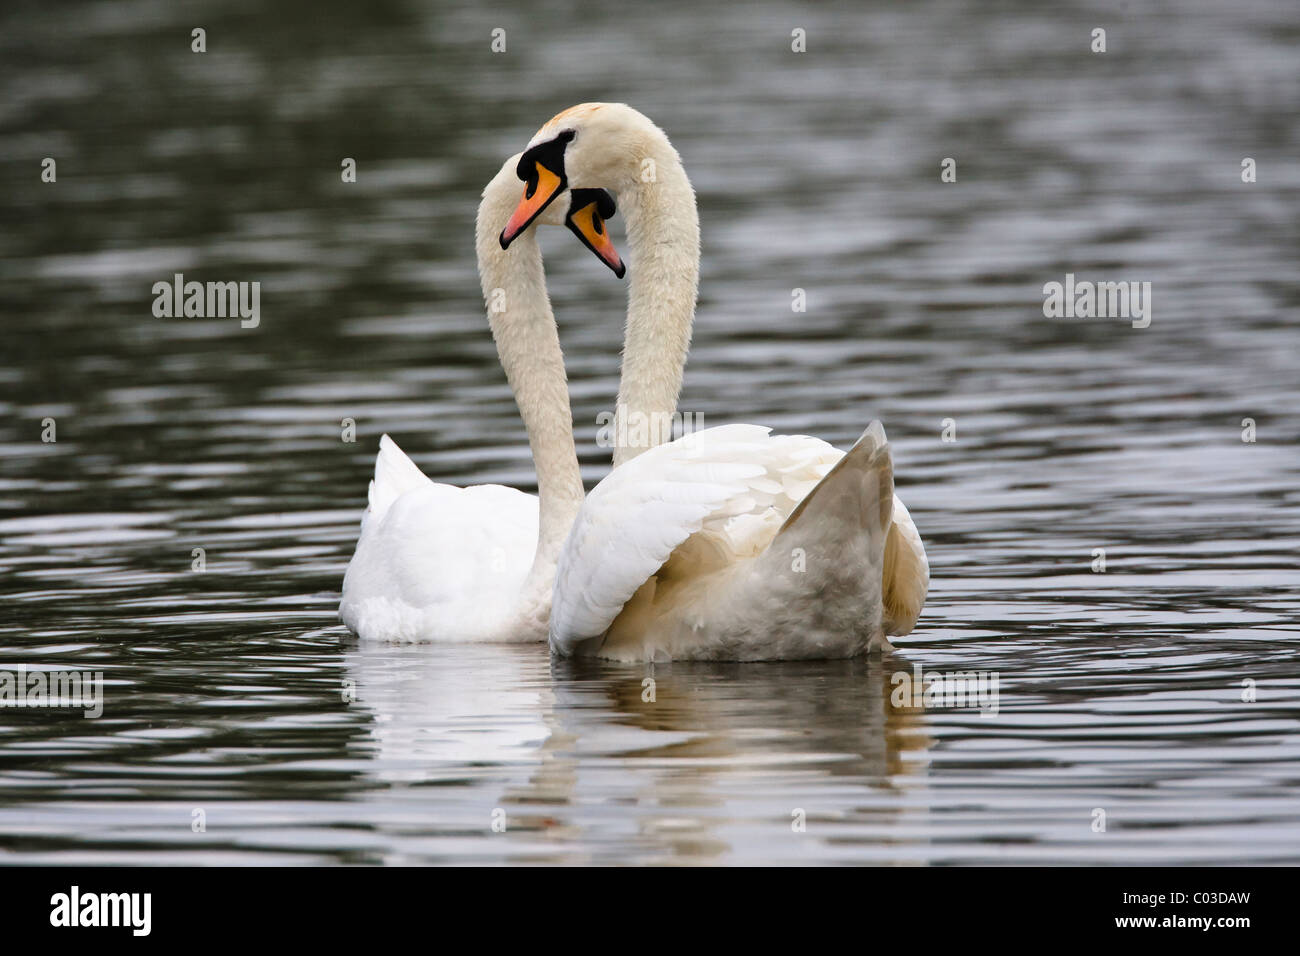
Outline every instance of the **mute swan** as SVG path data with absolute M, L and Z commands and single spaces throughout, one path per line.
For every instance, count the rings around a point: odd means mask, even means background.
M 928 561 L 914 522 L 893 491 L 892 460 L 882 425 L 873 421 L 847 455 L 820 440 L 803 436 L 775 436 L 755 424 L 714 427 L 657 447 L 617 446 L 613 470 L 584 501 L 558 559 L 549 632 L 552 651 L 630 661 L 683 659 L 758 660 L 847 657 L 891 645 L 885 636 L 910 633 L 923 606 L 929 583 Z M 550 120 L 531 141 L 517 169 L 529 189 L 500 239 L 506 246 L 553 193 L 571 184 L 613 190 L 625 220 L 632 262 L 622 373 L 616 418 L 669 421 L 676 407 L 693 322 L 699 266 L 699 229 L 694 194 L 676 151 L 652 121 L 626 105 L 593 103 L 573 107 Z M 616 437 L 636 430 L 615 427 Z
M 441 641 L 545 641 L 556 558 L 583 497 L 562 353 L 547 292 L 536 229 L 520 237 L 509 254 L 498 243 L 497 229 L 518 202 L 517 157 L 512 157 L 484 190 L 477 219 L 476 244 L 481 283 L 498 352 L 527 430 L 538 481 L 538 497 L 496 484 L 461 487 L 431 482 L 386 434 L 381 441 L 357 548 L 345 575 L 339 614 L 344 623 L 362 638 L 398 642 Z M 563 222 L 616 271 L 622 268 L 601 221 L 614 213 L 612 200 L 602 190 L 572 190 L 567 216 L 558 204 L 539 220 L 551 226 Z

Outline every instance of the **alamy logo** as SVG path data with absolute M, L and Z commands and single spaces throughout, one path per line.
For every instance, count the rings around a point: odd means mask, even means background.
M 999 710 L 999 672 L 974 671 L 945 673 L 941 672 L 924 672 L 920 664 L 916 664 L 911 672 L 899 671 L 891 675 L 892 690 L 889 700 L 894 707 L 902 709 L 979 708 L 982 717 L 995 717 Z
M 596 441 L 597 447 L 608 448 L 618 447 L 647 449 L 672 441 L 675 433 L 684 438 L 704 429 L 704 417 L 702 413 L 683 412 L 655 412 L 647 413 L 630 409 L 626 404 L 619 404 L 615 412 L 603 411 L 596 416 L 597 432 Z
M 16 670 L 0 670 L 0 707 L 45 708 L 83 708 L 85 717 L 96 718 L 103 714 L 103 672 L 85 672 L 54 670 L 28 670 L 27 665 L 19 665 Z
M 1043 314 L 1049 318 L 1129 318 L 1133 328 L 1146 329 L 1152 322 L 1152 283 L 1132 281 L 1108 282 L 1076 281 L 1073 272 L 1065 275 L 1065 282 L 1050 281 L 1043 286 L 1044 301 Z
M 78 886 L 73 885 L 68 893 L 58 893 L 51 897 L 50 925 L 56 927 L 130 927 L 136 937 L 151 935 L 151 893 L 81 893 Z
M 260 322 L 260 281 L 212 282 L 185 281 L 182 273 L 176 273 L 172 282 L 162 281 L 154 283 L 152 290 L 154 296 L 153 315 L 160 318 L 185 317 L 210 318 L 241 317 L 241 328 L 257 328 Z

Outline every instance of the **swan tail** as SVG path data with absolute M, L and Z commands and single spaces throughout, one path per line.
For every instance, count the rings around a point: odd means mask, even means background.
M 884 612 L 883 626 L 886 633 L 892 636 L 907 635 L 913 630 L 926 601 L 929 582 L 929 566 L 923 543 L 914 522 L 902 501 L 895 497 L 892 520 L 884 551 L 883 596 Z
M 388 435 L 384 434 L 380 441 L 380 449 L 376 459 L 374 478 L 370 483 L 368 495 L 369 503 L 368 516 L 380 520 L 398 498 L 409 491 L 427 484 L 430 480 Z

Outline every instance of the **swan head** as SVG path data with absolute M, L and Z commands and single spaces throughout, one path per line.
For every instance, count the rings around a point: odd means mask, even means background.
M 537 176 L 540 190 L 550 181 L 542 170 L 549 170 L 568 187 L 606 187 L 618 195 L 654 180 L 646 174 L 645 161 L 667 152 L 676 155 L 663 131 L 641 112 L 624 103 L 583 103 L 565 110 L 548 120 L 529 142 L 519 161 L 518 176 L 527 183 Z
M 555 200 L 567 190 L 602 188 L 620 194 L 646 182 L 644 163 L 662 149 L 675 154 L 662 131 L 640 112 L 622 103 L 586 103 L 570 108 L 556 115 L 537 132 L 517 161 L 516 176 L 524 185 L 524 193 L 499 238 L 504 249 L 533 222 L 546 215 Z M 582 224 L 565 223 L 621 277 L 624 271 L 608 255 L 618 256 L 597 230 L 582 230 Z M 597 251 L 607 246 L 606 252 Z
M 534 222 L 538 225 L 565 226 L 621 279 L 625 273 L 625 267 L 609 235 L 605 223 L 616 215 L 617 205 L 612 195 L 603 188 L 593 187 L 571 189 L 562 181 L 543 198 L 538 195 L 543 188 L 542 179 L 543 173 L 539 168 L 536 181 L 526 184 L 524 197 L 515 209 L 506 228 L 498 238 L 503 251 Z M 508 160 L 484 191 L 484 198 L 489 207 L 514 206 L 524 161 L 524 154 L 517 154 Z M 545 183 L 552 184 L 549 176 Z

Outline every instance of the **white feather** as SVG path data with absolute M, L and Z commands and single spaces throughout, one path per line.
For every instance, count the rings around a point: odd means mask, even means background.
M 393 642 L 509 640 L 504 610 L 513 608 L 532 563 L 538 538 L 538 498 L 497 484 L 460 487 L 433 482 L 424 475 L 390 438 L 384 436 L 356 551 L 345 575 L 340 615 L 345 624 L 362 637 Z M 521 640 L 537 638 L 519 631 Z

